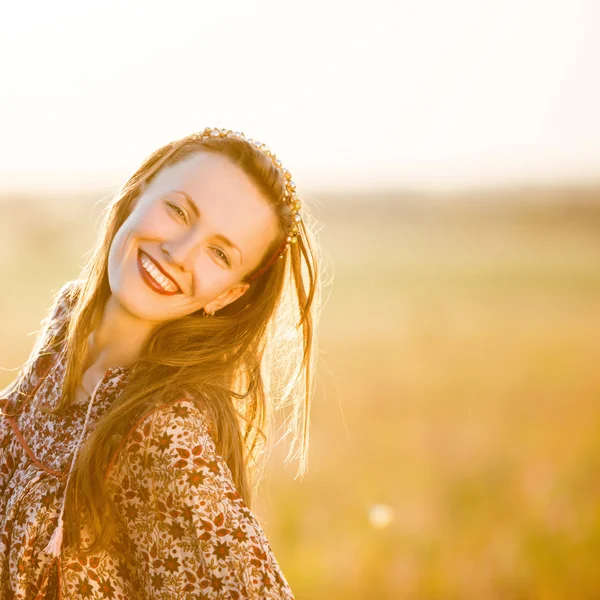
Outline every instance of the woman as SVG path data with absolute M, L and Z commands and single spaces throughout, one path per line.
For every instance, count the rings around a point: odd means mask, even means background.
M 2 392 L 0 420 L 0 599 L 52 598 L 294 598 L 251 507 L 251 475 L 259 472 L 266 436 L 263 430 L 277 407 L 291 405 L 292 450 L 300 438 L 300 473 L 305 473 L 310 396 L 312 392 L 316 312 L 320 299 L 315 243 L 290 175 L 267 147 L 236 132 L 211 128 L 168 144 L 151 154 L 107 206 L 98 240 L 80 276 L 61 287 L 33 351 L 14 382 Z

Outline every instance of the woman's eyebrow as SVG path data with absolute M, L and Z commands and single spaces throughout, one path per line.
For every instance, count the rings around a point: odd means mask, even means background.
M 192 199 L 186 192 L 179 190 L 173 190 L 173 192 L 183 195 L 186 199 L 190 207 L 190 208 L 198 219 L 200 215 L 200 212 L 196 204 Z M 237 250 L 240 256 L 240 265 L 243 261 L 242 253 L 238 246 L 236 245 L 230 240 L 225 236 L 221 234 L 216 234 L 215 237 L 231 248 Z

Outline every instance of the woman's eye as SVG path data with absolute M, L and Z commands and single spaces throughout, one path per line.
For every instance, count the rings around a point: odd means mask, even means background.
M 223 259 L 229 267 L 230 266 L 230 262 L 226 254 L 219 249 L 217 248 L 215 249 L 218 255 L 223 258 Z
M 187 214 L 178 206 L 175 204 L 168 202 L 168 206 L 174 211 L 177 212 L 186 223 L 188 222 L 187 218 Z

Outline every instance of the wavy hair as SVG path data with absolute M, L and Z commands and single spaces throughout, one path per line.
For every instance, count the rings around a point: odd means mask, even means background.
M 207 319 L 202 317 L 203 310 L 157 325 L 137 359 L 130 367 L 127 382 L 116 401 L 99 420 L 79 451 L 65 501 L 65 543 L 75 545 L 82 556 L 106 548 L 114 536 L 117 519 L 113 503 L 104 485 L 105 470 L 124 435 L 136 420 L 160 404 L 186 396 L 199 401 L 212 424 L 211 432 L 218 452 L 227 463 L 240 496 L 250 508 L 270 450 L 266 430 L 279 408 L 289 410 L 281 439 L 292 436 L 286 462 L 299 457 L 298 476 L 306 473 L 309 436 L 310 401 L 314 391 L 315 331 L 320 309 L 320 279 L 318 247 L 304 197 L 297 243 L 291 243 L 286 253 L 252 283 L 245 293 Z M 283 200 L 284 180 L 269 158 L 246 140 L 233 137 L 199 139 L 190 135 L 162 146 L 149 156 L 103 208 L 100 230 L 80 275 L 68 291 L 69 313 L 61 344 L 66 366 L 62 397 L 56 407 L 43 412 L 55 414 L 71 406 L 84 371 L 83 361 L 89 336 L 99 324 L 104 306 L 111 293 L 108 280 L 108 253 L 114 236 L 129 215 L 136 200 L 160 170 L 202 150 L 226 156 L 249 176 L 277 216 L 279 232 L 255 269 L 245 275 L 244 282 L 260 269 L 280 246 L 292 224 L 289 209 Z M 84 513 L 93 541 L 86 549 L 81 548 L 81 517 Z

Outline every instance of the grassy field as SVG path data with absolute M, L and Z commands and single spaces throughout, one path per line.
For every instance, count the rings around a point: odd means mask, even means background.
M 371 197 L 349 202 L 320 198 L 321 237 L 332 282 L 325 291 L 319 342 L 318 392 L 313 405 L 309 473 L 295 480 L 295 465 L 282 466 L 285 449 L 274 448 L 256 509 L 298 600 L 436 599 L 590 599 L 600 597 L 600 355 L 600 204 L 580 205 L 567 193 L 544 203 L 544 197 L 522 204 L 515 195 L 474 202 L 381 202 Z M 26 335 L 37 327 L 52 292 L 68 278 L 76 276 L 93 236 L 89 201 L 48 220 L 48 206 L 41 212 L 22 207 L 1 225 L 10 250 L 2 256 L 3 280 L 16 282 L 2 298 L 4 343 L 0 349 L 0 366 L 14 367 L 24 360 L 33 340 Z M 2 386 L 12 378 L 4 372 Z

